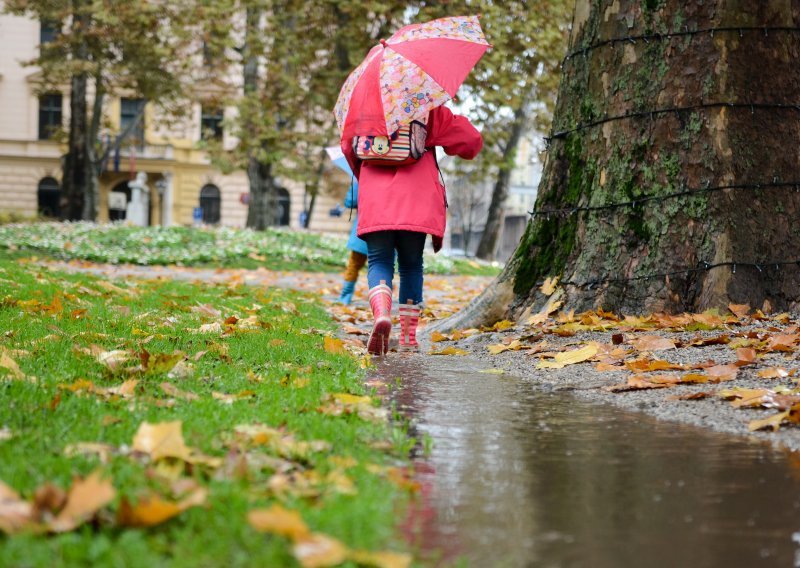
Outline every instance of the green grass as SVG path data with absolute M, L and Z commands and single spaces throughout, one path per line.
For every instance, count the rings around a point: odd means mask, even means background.
M 291 292 L 237 285 L 208 285 L 150 281 L 104 284 L 103 279 L 54 272 L 0 255 L 0 353 L 10 354 L 25 375 L 37 381 L 14 380 L 0 367 L 0 428 L 12 436 L 0 442 L 0 480 L 28 499 L 45 483 L 68 489 L 74 476 L 84 476 L 99 468 L 112 479 L 117 496 L 94 521 L 62 535 L 20 534 L 0 537 L 0 566 L 294 566 L 289 544 L 284 538 L 256 532 L 246 521 L 247 511 L 279 502 L 300 512 L 312 530 L 333 536 L 356 550 L 403 549 L 395 534 L 396 514 L 406 498 L 406 490 L 393 484 L 379 467 L 405 463 L 402 440 L 392 450 L 381 449 L 389 439 L 401 439 L 387 423 L 368 421 L 352 414 L 335 417 L 317 411 L 328 393 L 364 393 L 359 360 L 351 355 L 325 351 L 322 337 L 334 327 L 314 298 Z M 192 479 L 210 491 L 206 506 L 191 508 L 163 524 L 145 529 L 123 527 L 115 520 L 121 497 L 133 500 L 151 490 L 169 500 L 169 471 L 125 452 L 142 422 L 156 423 L 181 419 L 186 444 L 214 457 L 230 457 L 237 451 L 248 456 L 247 468 L 178 465 L 173 474 Z M 321 477 L 338 470 L 353 480 L 355 495 L 339 492 L 330 484 L 320 484 L 316 495 L 303 495 L 294 488 L 284 494 L 272 491 L 268 484 L 276 473 L 270 466 L 256 466 L 257 459 L 276 455 L 268 446 L 250 446 L 233 438 L 234 426 L 257 423 L 284 430 L 299 440 L 326 440 L 331 448 L 289 460 L 294 472 L 314 472 Z M 194 368 L 184 379 L 158 372 L 111 371 L 83 349 L 128 350 L 134 355 L 183 353 Z M 133 399 L 105 398 L 89 393 L 75 393 L 60 387 L 84 378 L 99 387 L 114 387 L 129 378 L 140 379 Z M 65 457 L 65 446 L 82 442 L 103 442 L 121 451 L 104 464 L 95 456 Z M 238 321 L 230 334 L 193 332 L 205 323 L 222 322 L 231 315 L 240 319 L 255 316 L 256 328 L 238 330 Z M 159 387 L 164 381 L 200 397 L 196 400 L 172 399 Z M 253 390 L 253 397 L 226 404 L 212 397 L 213 392 L 234 394 Z M 219 317 L 191 309 L 206 304 L 220 311 Z M 344 470 L 335 457 L 351 459 L 354 465 Z
M 236 268 L 255 268 L 262 267 L 273 270 L 339 272 L 343 270 L 349 253 L 346 247 L 346 239 L 286 229 L 270 229 L 258 232 L 245 229 L 222 228 L 152 227 L 139 228 L 116 224 L 100 225 L 89 223 L 32 223 L 0 225 L 0 250 L 4 249 L 11 253 L 37 254 L 65 260 L 76 259 L 115 264 L 206 266 Z M 500 271 L 498 266 L 426 253 L 425 262 L 426 271 L 433 274 L 495 275 Z

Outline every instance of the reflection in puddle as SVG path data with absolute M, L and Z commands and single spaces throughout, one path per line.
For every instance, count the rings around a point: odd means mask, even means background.
M 446 565 L 461 557 L 470 566 L 614 567 L 799 566 L 793 534 L 800 531 L 800 479 L 797 456 L 745 439 L 665 422 L 610 407 L 589 404 L 562 393 L 534 393 L 531 384 L 514 378 L 481 373 L 455 357 L 397 357 L 390 357 L 373 370 L 371 379 L 401 384 L 389 393 L 400 411 L 412 419 L 418 439 L 428 434 L 433 440 L 432 452 L 416 460 L 416 469 L 422 489 L 402 528 L 430 565 Z

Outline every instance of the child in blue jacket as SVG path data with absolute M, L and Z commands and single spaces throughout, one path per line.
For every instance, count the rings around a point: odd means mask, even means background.
M 354 181 L 344 201 L 344 207 L 356 211 L 353 216 L 352 228 L 349 239 L 347 243 L 347 248 L 351 251 L 344 277 L 344 282 L 339 299 L 340 303 L 347 305 L 351 303 L 357 279 L 360 271 L 367 261 L 367 246 L 366 242 L 359 238 L 356 233 L 358 216 L 357 212 L 358 198 L 358 183 Z

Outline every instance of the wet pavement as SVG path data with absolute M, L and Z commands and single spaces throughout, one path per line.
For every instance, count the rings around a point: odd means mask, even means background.
M 578 400 L 566 393 L 539 392 L 529 383 L 513 377 L 482 373 L 463 357 L 397 356 L 387 358 L 370 372 L 370 383 L 392 385 L 388 396 L 412 422 L 412 435 L 433 442 L 429 455 L 425 455 L 421 443 L 415 465 L 421 490 L 402 528 L 428 566 L 451 565 L 458 559 L 474 567 L 667 567 L 800 566 L 800 461 L 792 454 L 759 442 L 649 418 L 643 415 Z

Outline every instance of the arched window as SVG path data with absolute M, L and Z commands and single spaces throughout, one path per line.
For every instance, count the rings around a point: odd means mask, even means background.
M 37 206 L 38 214 L 44 217 L 56 218 L 60 218 L 60 205 L 61 191 L 57 180 L 51 177 L 45 177 L 38 182 L 37 199 Z
M 278 226 L 288 226 L 290 222 L 290 196 L 288 191 L 285 188 L 279 187 L 277 188 Z
M 206 184 L 201 188 L 200 195 L 200 206 L 202 210 L 202 219 L 204 224 L 216 224 L 220 222 L 221 216 L 221 198 L 220 189 L 216 186 L 212 184 Z

